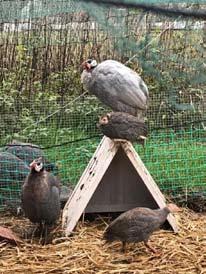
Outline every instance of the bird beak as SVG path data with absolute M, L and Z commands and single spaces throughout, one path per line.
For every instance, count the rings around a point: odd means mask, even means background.
M 81 66 L 82 68 L 87 70 L 88 72 L 91 68 L 91 64 L 89 64 L 85 61 L 86 62 L 83 62 Z

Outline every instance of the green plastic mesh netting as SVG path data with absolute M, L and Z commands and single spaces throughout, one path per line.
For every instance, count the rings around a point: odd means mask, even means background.
M 0 146 L 0 207 L 19 198 L 20 187 L 27 173 L 30 160 L 38 156 L 43 156 L 49 170 L 59 175 L 63 184 L 76 184 L 102 137 L 96 126 L 98 117 L 109 110 L 94 97 L 84 92 L 80 79 L 82 61 L 91 57 L 99 61 L 110 59 L 121 61 L 138 72 L 148 85 L 150 98 L 147 120 L 150 134 L 145 149 L 138 145 L 134 146 L 157 183 L 164 192 L 174 196 L 181 195 L 186 197 L 189 193 L 206 191 L 206 92 L 206 24 L 203 20 L 192 17 L 168 16 L 139 9 L 96 4 L 88 1 L 68 1 L 48 0 L 6 1 L 0 0 Z M 189 11 L 200 11 L 206 7 L 199 1 L 195 3 L 176 1 L 176 4 L 167 4 L 164 0 L 164 7 L 183 9 Z M 123 1 L 127 2 L 151 4 L 147 1 Z

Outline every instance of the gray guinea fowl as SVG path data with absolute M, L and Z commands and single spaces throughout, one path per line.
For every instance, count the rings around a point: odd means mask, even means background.
M 143 241 L 146 246 L 155 253 L 156 251 L 148 242 L 150 235 L 155 231 L 159 229 L 161 225 L 165 222 L 169 213 L 179 212 L 181 210 L 174 204 L 168 204 L 167 206 L 161 209 L 155 209 L 155 210 L 147 208 L 140 207 L 132 209 L 122 214 L 118 217 L 109 225 L 104 234 L 104 238 L 107 242 L 111 242 L 119 239 L 122 243 L 122 251 L 125 251 L 126 243 L 135 243 Z
M 97 64 L 96 60 L 88 59 L 87 61 L 83 62 L 82 66 L 84 70 L 83 71 L 81 77 L 82 82 L 84 86 L 89 92 L 93 94 L 103 103 L 108 106 L 114 111 L 125 112 L 137 117 L 142 120 L 144 120 L 144 115 L 146 110 L 148 106 L 148 100 L 149 94 L 148 89 L 146 85 L 142 79 L 136 72 L 119 62 L 112 60 L 107 60 Z

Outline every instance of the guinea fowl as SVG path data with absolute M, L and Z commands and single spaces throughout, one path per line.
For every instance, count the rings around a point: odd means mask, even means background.
M 138 74 L 134 71 L 127 67 L 121 63 L 113 60 L 107 60 L 97 64 L 96 60 L 88 59 L 87 61 L 83 62 L 82 66 L 84 70 L 83 71 L 81 77 L 82 82 L 84 86 L 88 91 L 97 96 L 100 101 L 111 108 L 114 111 L 125 112 L 138 117 L 142 120 L 144 119 L 144 114 L 147 108 L 148 100 L 149 95 L 147 86 Z
M 144 145 L 146 138 L 148 131 L 147 133 L 147 128 L 144 122 L 140 122 L 138 118 L 126 113 L 118 112 L 110 112 L 112 113 L 108 113 L 100 118 L 98 126 L 101 130 L 103 134 L 112 139 L 124 139 L 132 142 L 134 141 L 139 142 Z
M 48 161 L 45 156 L 44 153 L 40 147 L 34 144 L 29 143 L 25 143 L 15 140 L 13 140 L 12 143 L 8 144 L 6 148 L 6 151 L 15 155 L 21 159 L 28 165 L 32 162 L 32 160 L 37 158 L 42 157 L 45 169 L 48 171 L 52 171 L 55 175 L 58 173 L 58 169 L 56 165 L 55 164 Z
M 24 183 L 22 189 L 22 204 L 25 214 L 31 222 L 40 224 L 40 231 L 42 232 L 45 227 L 45 240 L 47 236 L 47 230 L 48 226 L 53 225 L 59 217 L 60 213 L 60 183 L 58 179 L 54 175 L 50 173 L 45 170 L 43 165 L 42 158 L 37 158 L 39 159 L 34 160 L 30 165 L 31 170 Z
M 104 234 L 104 238 L 107 242 L 111 242 L 117 240 L 122 241 L 122 251 L 125 251 L 126 243 L 131 243 L 131 242 L 135 243 L 143 241 L 146 246 L 155 253 L 156 251 L 148 242 L 150 235 L 155 231 L 159 229 L 161 225 L 165 222 L 169 213 L 179 212 L 181 210 L 174 204 L 168 204 L 167 206 L 161 209 L 157 209 L 153 210 L 148 208 L 140 207 L 135 208 L 123 213 L 118 217 L 109 225 Z

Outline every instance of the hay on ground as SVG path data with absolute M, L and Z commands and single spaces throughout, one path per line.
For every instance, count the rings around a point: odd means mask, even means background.
M 24 243 L 18 246 L 14 246 L 4 243 L 0 243 L 0 273 L 39 273 L 65 273 L 82 274 L 86 273 L 97 274 L 119 274 L 117 273 L 125 274 L 129 273 L 140 274 L 150 274 L 154 273 L 163 274 L 202 274 L 206 273 L 206 217 L 205 215 L 192 212 L 185 209 L 182 213 L 177 216 L 178 221 L 180 228 L 179 234 L 175 234 L 170 231 L 161 230 L 153 234 L 150 239 L 151 244 L 160 252 L 157 255 L 153 254 L 141 243 L 128 245 L 127 253 L 120 253 L 121 243 L 117 242 L 106 245 L 102 239 L 102 235 L 108 220 L 100 218 L 93 222 L 79 223 L 73 236 L 67 238 L 63 236 L 60 224 L 53 232 L 53 240 L 51 244 L 42 246 L 35 237 L 26 239 Z M 0 225 L 8 227 L 12 229 L 21 237 L 32 226 L 28 220 L 10 216 L 0 215 Z

